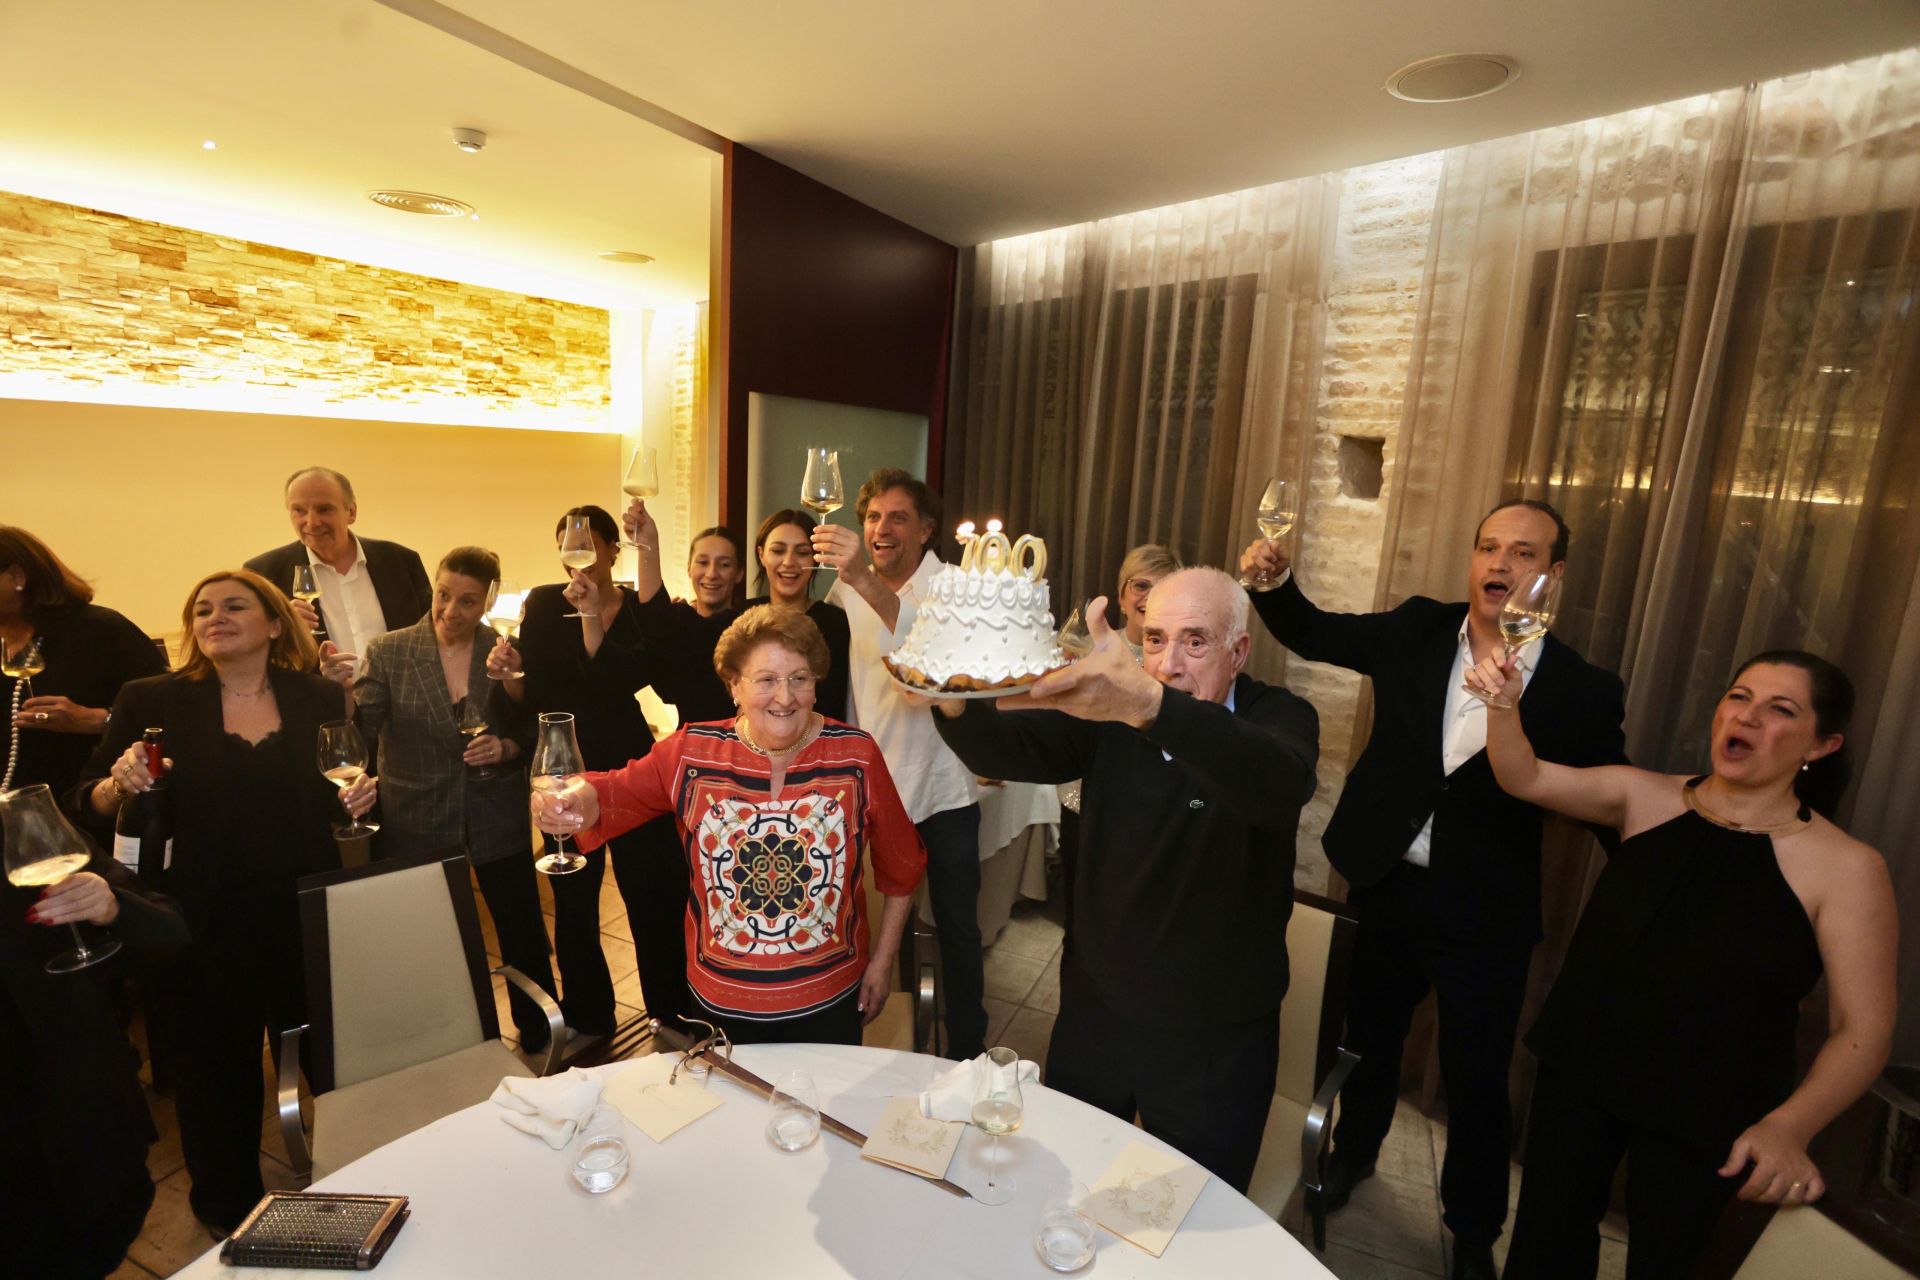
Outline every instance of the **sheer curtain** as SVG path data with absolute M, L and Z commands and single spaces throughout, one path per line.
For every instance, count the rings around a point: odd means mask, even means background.
M 1112 593 L 1120 559 L 1131 545 L 1163 542 L 1189 563 L 1231 564 L 1246 538 L 1260 490 L 1273 473 L 1300 480 L 1311 431 L 1326 264 L 1338 202 L 1337 177 L 1296 181 L 977 246 L 962 267 L 961 329 L 946 496 L 950 511 L 981 518 L 991 514 L 1048 539 L 1056 611 L 1064 616 L 1069 602 Z
M 1637 764 L 1680 771 L 1704 768 L 1710 711 L 1741 657 L 1772 646 L 1809 647 L 1843 664 L 1861 691 L 1849 748 L 1860 767 L 1841 821 L 1886 854 L 1906 903 L 1920 902 L 1920 806 L 1912 782 L 1920 729 L 1920 320 L 1915 307 L 1920 241 L 1920 50 L 1461 149 L 1446 155 L 1395 471 L 1378 601 L 1383 608 L 1415 593 L 1454 597 L 1475 521 L 1500 496 L 1543 497 L 1563 509 L 1573 530 L 1566 596 L 1556 633 L 1628 681 L 1627 748 Z M 1599 859 L 1587 836 L 1562 827 L 1548 838 L 1546 938 L 1533 970 L 1534 1004 L 1551 982 Z M 1920 1002 L 1907 1001 L 1898 1054 L 1920 1058 Z M 1920 929 L 1908 928 L 1902 972 L 1920 971 Z M 1530 1059 L 1516 1059 L 1516 1105 L 1524 1105 Z

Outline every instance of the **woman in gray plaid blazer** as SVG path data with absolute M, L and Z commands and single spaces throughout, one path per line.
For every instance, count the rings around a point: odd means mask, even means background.
M 486 659 L 497 637 L 482 621 L 490 585 L 500 577 L 497 556 L 477 546 L 451 550 L 437 568 L 428 615 L 415 624 L 377 637 L 368 647 L 366 667 L 353 689 L 362 732 L 378 742 L 383 801 L 379 856 L 398 856 L 464 846 L 494 923 L 502 957 L 553 995 L 555 988 L 531 856 L 526 762 L 532 724 L 486 675 Z M 544 1049 L 548 1034 L 546 1019 L 531 1001 L 512 991 L 511 1006 L 524 1049 Z M 487 728 L 469 741 L 460 727 L 466 700 L 480 700 Z

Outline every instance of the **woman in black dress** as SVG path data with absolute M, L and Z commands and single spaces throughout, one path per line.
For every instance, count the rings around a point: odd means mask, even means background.
M 107 710 L 125 682 L 159 673 L 166 668 L 159 648 L 135 625 L 119 613 L 91 603 L 94 591 L 40 540 L 22 528 L 0 525 L 0 644 L 8 655 L 18 654 L 37 641 L 46 666 L 29 680 L 0 675 L 0 705 L 7 707 L 9 730 L 0 736 L 0 790 L 43 782 L 63 798 L 71 789 L 106 724 Z
M 817 686 L 815 705 L 820 714 L 845 722 L 848 718 L 848 658 L 850 635 L 846 615 L 839 606 L 811 597 L 815 565 L 810 538 L 817 522 L 807 513 L 782 508 L 763 519 L 754 539 L 754 554 L 760 570 L 759 585 L 762 594 L 747 601 L 747 609 L 762 604 L 803 612 L 814 621 L 827 646 L 831 668 Z
M 366 774 L 340 791 L 319 772 L 318 728 L 346 716 L 346 695 L 339 685 L 316 674 L 317 649 L 277 588 L 249 570 L 216 572 L 196 584 L 183 611 L 183 657 L 177 671 L 127 684 L 116 698 L 107 729 L 75 788 L 73 808 L 103 835 L 128 797 L 153 786 L 140 739 L 146 728 L 161 729 L 172 848 L 154 886 L 179 900 L 194 940 L 157 995 L 178 1057 L 178 1112 L 194 1214 L 212 1227 L 230 1231 L 264 1194 L 259 1164 L 262 1105 L 262 1036 L 304 1023 L 304 982 L 295 883 L 302 875 L 335 868 L 340 858 L 330 829 L 342 806 L 356 816 L 373 807 L 376 781 Z
M 1579 769 L 1537 760 L 1514 710 L 1489 706 L 1488 756 L 1502 788 L 1518 798 L 1621 831 L 1623 840 L 1595 885 L 1554 988 L 1526 1041 L 1542 1061 L 1528 1127 L 1526 1161 L 1506 1280 L 1590 1278 L 1598 1266 L 1598 1229 L 1621 1157 L 1628 1159 L 1629 1278 L 1687 1275 L 1729 1198 L 1793 1206 L 1819 1198 L 1824 1184 L 1806 1149 L 1810 1140 L 1868 1089 L 1888 1058 L 1896 1006 L 1897 916 L 1885 861 L 1814 810 L 1837 798 L 1844 780 L 1839 755 L 1854 696 L 1846 676 L 1824 659 L 1797 650 L 1759 654 L 1741 667 L 1714 711 L 1710 773 L 1689 779 L 1621 766 Z M 1829 1036 L 1804 1080 L 1795 1083 L 1794 1035 L 1799 1003 L 1824 972 L 1830 995 Z M 1511 669 L 1490 658 L 1468 673 L 1468 684 L 1485 697 L 1517 682 Z
M 691 602 L 673 600 L 662 584 L 659 530 L 642 500 L 634 500 L 622 516 L 630 540 L 637 545 L 636 593 L 640 606 L 638 618 L 649 682 L 662 700 L 676 707 L 681 725 L 731 717 L 735 710 L 731 694 L 713 666 L 717 641 L 742 610 L 733 602 L 744 575 L 740 541 L 732 531 L 719 525 L 698 532 L 690 542 L 687 571 L 695 594 Z
M 613 769 L 647 754 L 654 740 L 635 696 L 654 679 L 645 657 L 639 605 L 633 590 L 613 583 L 612 566 L 619 553 L 620 530 L 610 513 L 596 505 L 566 511 L 555 529 L 557 542 L 569 516 L 586 517 L 597 559 L 588 568 L 568 571 L 567 583 L 539 585 L 528 593 L 518 644 L 498 641 L 488 657 L 487 670 L 528 716 L 548 712 L 573 713 L 578 741 L 587 770 Z M 583 1035 L 609 1035 L 616 1027 L 614 983 L 601 944 L 599 896 L 609 855 L 632 933 L 643 1001 L 649 1014 L 665 1020 L 689 1011 L 681 921 L 685 908 L 687 872 L 671 820 L 661 820 L 630 831 L 590 855 L 580 871 L 549 878 L 555 905 L 554 944 L 567 1026 Z

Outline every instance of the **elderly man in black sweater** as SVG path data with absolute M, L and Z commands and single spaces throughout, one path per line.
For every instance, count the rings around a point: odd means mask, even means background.
M 976 774 L 1050 784 L 1084 777 L 1081 845 L 1062 977 L 1061 1006 L 1046 1064 L 1047 1084 L 1128 1120 L 1138 1113 L 1145 1127 L 1242 1192 L 1250 1181 L 1274 1084 L 1278 1051 L 1278 1011 L 1288 980 L 1285 932 L 1291 909 L 1298 810 L 1314 792 L 1318 717 L 1305 700 L 1241 674 L 1249 653 L 1247 594 L 1216 569 L 1188 569 L 1160 581 L 1146 602 L 1143 669 L 1133 661 L 1121 635 L 1106 630 L 1104 599 L 1087 609 L 1096 644 L 1091 655 L 1041 681 L 1023 698 L 939 703 L 935 721 L 944 740 Z

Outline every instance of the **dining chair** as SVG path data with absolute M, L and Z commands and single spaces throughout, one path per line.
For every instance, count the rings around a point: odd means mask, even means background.
M 863 1043 L 869 1047 L 928 1053 L 936 1053 L 935 1034 L 938 1023 L 936 965 L 937 947 L 933 933 L 914 910 L 910 914 L 900 949 L 893 989 L 880 1014 L 863 1030 Z M 877 939 L 885 900 L 875 885 L 870 865 L 864 869 L 862 881 L 870 936 Z
M 1777 1210 L 1736 1274 L 1734 1280 L 1861 1280 L 1913 1280 L 1913 1274 L 1887 1259 L 1824 1214 L 1816 1204 Z
M 306 969 L 308 1024 L 282 1032 L 278 1050 L 278 1104 L 282 1134 L 295 1171 L 304 1179 L 322 1177 L 396 1138 L 490 1096 L 503 1077 L 552 1074 L 566 1036 L 560 1008 L 546 992 L 511 966 L 488 967 L 465 851 L 457 849 L 384 860 L 302 878 L 297 887 Z M 499 977 L 537 1003 L 549 1021 L 549 1044 L 537 1072 L 501 1040 L 492 977 Z M 303 1035 L 307 1042 L 307 1077 L 312 1096 L 311 1129 L 304 1119 L 298 1090 Z
M 1331 1112 L 1336 1096 L 1360 1058 L 1341 1044 L 1356 922 L 1343 903 L 1298 890 L 1286 935 L 1290 983 L 1280 1011 L 1279 1066 L 1260 1151 L 1247 1196 L 1297 1236 L 1309 1220 L 1314 1248 L 1325 1250 L 1325 1224 L 1321 1200 Z

